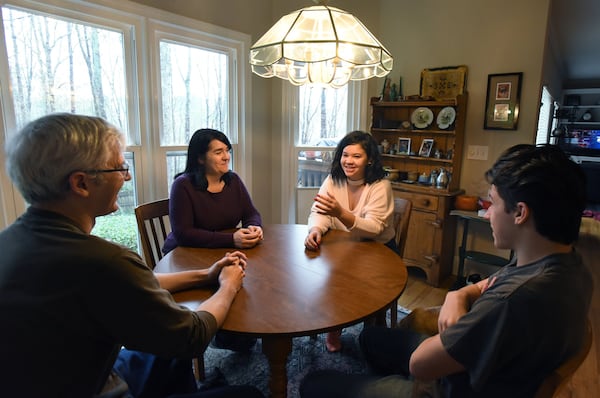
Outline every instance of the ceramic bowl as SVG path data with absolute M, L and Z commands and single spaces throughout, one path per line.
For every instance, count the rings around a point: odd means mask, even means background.
M 396 169 L 386 169 L 386 174 L 385 178 L 391 181 L 395 181 L 398 180 L 400 170 Z
M 407 174 L 407 180 L 412 181 L 417 181 L 419 175 L 418 172 L 414 171 L 409 171 Z
M 478 208 L 478 196 L 462 195 L 458 195 L 455 200 L 455 207 L 457 210 L 476 211 Z

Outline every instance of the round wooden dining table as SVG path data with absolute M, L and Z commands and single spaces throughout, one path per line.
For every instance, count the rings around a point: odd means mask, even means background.
M 242 289 L 237 294 L 221 329 L 262 338 L 262 348 L 270 366 L 271 374 L 269 385 L 272 397 L 285 397 L 287 393 L 287 380 L 286 365 L 288 356 L 291 351 L 293 337 L 312 335 L 352 325 L 383 313 L 403 293 L 407 280 L 407 272 L 400 256 L 381 243 L 356 239 L 353 233 L 332 229 L 324 236 L 319 251 L 305 250 L 304 241 L 309 228 L 305 225 L 289 224 L 276 224 L 263 226 L 264 240 L 254 248 L 241 250 L 249 257 Z M 160 260 L 155 269 L 156 273 L 167 273 L 208 267 L 232 249 L 217 249 L 178 247 Z M 212 287 L 188 290 L 172 294 L 175 299 L 179 303 L 193 310 L 216 290 Z

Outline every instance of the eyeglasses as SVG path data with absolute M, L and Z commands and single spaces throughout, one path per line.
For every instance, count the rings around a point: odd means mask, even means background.
M 85 173 L 93 174 L 102 173 L 119 172 L 124 176 L 122 177 L 127 177 L 129 173 L 129 169 L 130 167 L 128 163 L 124 162 L 121 166 L 120 168 L 110 169 L 98 169 L 84 170 Z

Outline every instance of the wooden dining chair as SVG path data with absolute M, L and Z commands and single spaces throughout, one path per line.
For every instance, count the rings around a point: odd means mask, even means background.
M 590 351 L 593 341 L 593 335 L 591 323 L 588 317 L 586 322 L 585 335 L 580 350 L 572 356 L 546 377 L 535 393 L 534 398 L 556 398 L 565 387 L 571 379 L 573 375 L 581 365 L 587 357 Z
M 155 267 L 157 262 L 163 257 L 161 249 L 168 234 L 171 231 L 169 219 L 169 199 L 163 199 L 139 205 L 135 209 L 135 214 L 139 232 L 144 259 L 151 269 Z
M 403 256 L 408 230 L 410 216 L 412 208 L 412 203 L 410 200 L 401 198 L 394 198 L 394 224 L 396 233 L 395 236 L 395 240 L 398 252 L 398 255 Z M 390 307 L 390 327 L 396 327 L 397 325 L 398 299 Z
M 169 218 L 169 199 L 163 199 L 139 205 L 135 209 L 135 214 L 141 241 L 142 250 L 144 258 L 148 266 L 153 269 L 163 256 L 162 251 L 162 247 L 166 238 L 171 229 Z M 204 380 L 205 376 L 204 361 L 203 355 L 193 359 L 194 373 L 197 380 Z
M 394 198 L 394 224 L 396 232 L 395 239 L 398 250 L 399 255 L 403 255 L 407 234 L 408 232 L 409 220 L 412 208 L 412 203 L 410 200 L 401 198 Z

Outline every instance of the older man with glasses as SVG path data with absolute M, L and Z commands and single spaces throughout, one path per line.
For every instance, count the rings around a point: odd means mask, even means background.
M 190 359 L 201 355 L 225 317 L 234 298 L 241 287 L 247 258 L 242 252 L 229 253 L 210 268 L 188 276 L 197 284 L 213 283 L 219 286 L 215 294 L 193 311 L 177 305 L 168 291 L 161 288 L 161 282 L 135 252 L 89 234 L 97 217 L 117 211 L 117 194 L 125 182 L 131 179 L 123 153 L 125 146 L 123 134 L 101 118 L 63 113 L 45 116 L 29 123 L 12 139 L 7 148 L 7 172 L 30 206 L 22 216 L 0 234 L 0 366 L 0 387 L 4 397 L 89 397 L 101 395 L 115 397 L 161 397 L 184 393 L 189 397 L 261 397 L 261 393 L 253 387 L 233 386 L 197 393 Z M 121 374 L 113 372 L 113 365 L 123 346 L 136 351 L 135 360 L 120 367 Z M 128 377 L 135 366 L 139 377 Z M 182 278 L 180 285 L 190 284 Z

